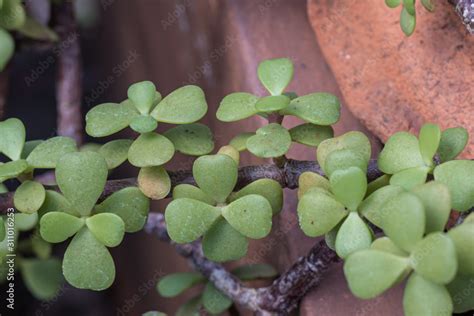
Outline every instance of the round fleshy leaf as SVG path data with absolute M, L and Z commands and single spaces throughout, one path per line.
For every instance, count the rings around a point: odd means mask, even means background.
M 409 252 L 414 248 L 416 243 L 422 239 L 425 228 L 425 214 L 424 207 L 421 200 L 414 194 L 407 192 L 403 192 L 390 199 L 381 207 L 380 212 L 381 227 L 389 238 L 400 248 Z
M 429 166 L 433 165 L 433 157 L 437 151 L 440 143 L 441 135 L 441 131 L 438 125 L 434 124 L 426 124 L 421 127 L 419 134 L 419 140 L 420 152 L 425 164 Z
M 243 257 L 247 252 L 248 246 L 248 242 L 247 238 L 232 227 L 225 219 L 221 217 L 213 224 L 211 228 L 207 231 L 202 240 L 202 244 L 204 255 L 209 259 L 216 262 L 221 262 L 237 260 Z
M 262 61 L 259 65 L 257 71 L 258 77 L 260 81 L 263 85 L 268 91 L 272 95 L 278 95 L 282 94 L 285 89 L 293 78 L 293 73 L 294 71 L 293 64 L 290 59 L 284 58 L 278 58 L 276 59 L 271 59 Z
M 298 204 L 297 210 L 299 218 L 299 223 L 301 228 L 305 234 L 311 237 L 316 237 L 324 234 L 328 232 L 333 228 L 347 215 L 347 211 L 343 205 L 330 196 L 318 191 L 309 191 L 300 200 Z
M 290 103 L 290 98 L 284 95 L 276 95 L 272 96 L 269 96 L 260 98 L 255 105 L 255 108 L 260 112 L 273 112 L 281 110 L 287 107 Z
M 346 206 L 350 211 L 356 211 L 358 206 L 365 196 L 367 185 L 366 175 L 363 171 L 356 167 L 352 167 L 342 170 L 337 170 L 333 172 L 330 178 L 331 190 L 334 194 L 337 200 Z
M 180 152 L 189 155 L 198 156 L 210 153 L 214 148 L 214 142 L 212 132 L 206 125 L 199 123 L 195 123 L 193 124 L 181 125 L 168 130 L 164 134 L 174 145 L 175 149 Z
M 107 164 L 109 170 L 117 167 L 127 160 L 128 155 L 128 151 L 133 141 L 126 139 L 117 139 L 119 140 L 114 140 L 107 143 L 100 147 L 98 153 L 103 156 Z
M 402 170 L 394 174 L 390 179 L 390 185 L 397 185 L 402 187 L 407 190 L 410 190 L 417 186 L 422 184 L 426 182 L 427 177 L 429 169 L 428 167 L 423 166 L 421 167 L 416 167 Z
M 319 164 L 323 171 L 327 174 L 325 166 L 327 157 L 334 151 L 346 149 L 358 154 L 359 156 L 363 157 L 363 160 L 367 162 L 370 160 L 371 152 L 371 145 L 369 139 L 363 133 L 356 131 L 352 131 L 339 136 L 334 138 L 328 139 L 320 143 L 317 150 L 317 160 Z
M 35 231 L 35 234 L 31 236 L 30 240 L 31 242 L 31 248 L 33 253 L 40 259 L 47 259 L 51 257 L 52 249 L 52 244 L 47 242 L 42 238 L 40 234 L 37 234 L 38 231 Z
M 78 152 L 68 154 L 59 160 L 56 169 L 56 180 L 61 191 L 71 204 L 74 209 L 83 216 L 89 214 L 100 196 L 105 186 L 108 174 L 107 164 L 104 159 L 100 154 L 92 152 Z
M 259 179 L 249 184 L 237 192 L 230 194 L 229 201 L 234 201 L 242 197 L 247 195 L 254 194 L 262 196 L 267 199 L 271 206 L 273 214 L 276 214 L 281 211 L 283 204 L 283 191 L 280 185 L 277 181 L 270 179 Z
M 456 313 L 461 313 L 469 311 L 474 309 L 474 295 L 472 295 L 472 286 L 474 283 L 474 276 L 469 276 L 458 274 L 453 281 L 445 286 L 449 292 L 453 302 L 454 307 L 453 312 Z
M 218 150 L 217 154 L 222 154 L 226 155 L 230 157 L 234 160 L 237 165 L 239 165 L 240 159 L 240 155 L 239 151 L 232 146 L 231 145 L 227 145 L 222 147 Z
M 376 250 L 382 251 L 384 252 L 391 253 L 391 254 L 403 257 L 407 257 L 410 255 L 409 254 L 396 246 L 389 238 L 384 236 L 377 239 L 371 244 L 370 248 Z
M 418 196 L 422 202 L 424 206 L 426 218 L 426 224 L 425 233 L 428 233 L 438 231 L 443 231 L 447 222 L 448 221 L 451 209 L 451 199 L 449 189 L 444 185 L 436 181 L 432 181 L 416 187 L 411 191 Z
M 38 221 L 38 214 L 36 213 L 31 214 L 21 213 L 15 213 L 14 218 L 15 216 L 15 229 L 19 231 L 28 231 L 32 229 L 37 225 Z
M 200 201 L 210 205 L 215 205 L 215 201 L 205 193 L 199 188 L 195 186 L 188 184 L 179 184 L 173 188 L 173 193 L 172 193 L 174 201 L 175 200 L 181 198 L 188 198 Z
M 15 44 L 13 39 L 11 35 L 6 31 L 2 29 L 0 29 L 0 71 L 2 71 L 5 67 L 13 55 L 15 48 Z
M 330 189 L 330 185 L 329 180 L 316 173 L 312 172 L 304 172 L 299 176 L 298 181 L 298 199 L 302 199 L 301 198 L 310 188 L 314 187 L 318 187 L 323 189 L 329 192 L 331 188 Z
M 43 216 L 40 221 L 40 233 L 43 239 L 48 242 L 53 243 L 57 243 L 62 242 L 76 234 L 84 225 L 84 220 L 69 214 L 60 212 L 49 212 Z
M 313 93 L 308 95 L 302 96 L 292 100 L 288 107 L 281 111 L 281 114 L 286 115 L 292 115 L 300 118 L 310 123 L 321 125 L 330 125 L 335 123 L 339 120 L 340 114 L 340 103 L 337 97 L 328 93 Z
M 21 159 L 26 159 L 35 148 L 43 142 L 45 142 L 42 140 L 33 140 L 29 141 L 26 141 L 23 148 L 21 155 Z
M 404 312 L 406 316 L 432 315 L 447 316 L 452 315 L 453 309 L 453 304 L 449 293 L 445 287 L 431 282 L 419 275 L 415 273 L 410 276 L 406 285 L 403 298 L 403 302 Z
M 0 153 L 2 153 L 9 158 L 14 161 L 19 160 L 25 143 L 25 128 L 23 124 L 19 119 L 15 118 L 10 118 L 0 123 L 0 135 L 3 135 L 0 139 Z
M 115 247 L 119 245 L 123 239 L 125 231 L 125 225 L 123 220 L 119 216 L 112 213 L 100 213 L 86 219 L 86 225 L 96 238 L 99 241 L 103 244 L 108 247 Z
M 234 160 L 226 155 L 218 154 L 216 155 L 212 155 L 202 156 L 197 159 L 196 160 L 193 165 L 193 175 L 196 182 L 200 188 L 209 196 L 219 203 L 223 203 L 231 192 L 232 192 L 237 182 L 238 172 L 237 166 Z
M 350 149 L 342 149 L 333 151 L 328 155 L 325 161 L 325 169 L 326 176 L 330 177 L 335 171 L 343 169 L 347 169 L 352 167 L 356 167 L 364 172 L 367 170 L 368 162 L 365 158 L 360 152 L 354 151 Z
M 395 8 L 400 5 L 401 1 L 402 0 L 385 0 L 385 4 L 389 7 L 391 8 Z
M 291 145 L 291 137 L 289 132 L 283 127 L 279 124 L 275 123 L 271 123 L 258 129 L 255 136 L 250 137 L 247 141 L 247 148 L 250 152 L 259 157 L 265 158 L 269 158 L 282 156 L 286 154 L 289 149 Z
M 169 176 L 164 167 L 159 166 L 157 167 L 151 167 L 141 168 L 137 180 L 138 186 L 143 193 L 148 197 L 155 200 L 159 200 L 165 198 L 169 193 L 171 189 L 171 181 Z
M 16 177 L 28 169 L 28 165 L 26 161 L 24 160 L 19 160 L 15 161 L 11 161 L 6 163 L 0 163 L 0 182 Z
M 474 276 L 474 253 L 473 249 L 474 241 L 474 225 L 469 223 L 465 223 L 452 229 L 448 233 L 448 235 L 454 243 L 456 249 L 458 265 L 458 272 L 462 274 Z
M 153 106 L 156 95 L 156 86 L 150 81 L 142 81 L 133 84 L 129 87 L 127 93 L 128 97 L 132 102 L 139 112 L 143 115 L 149 113 Z
M 86 115 L 85 119 L 86 121 L 86 131 L 88 135 L 95 137 L 102 137 L 111 135 L 127 127 L 136 116 L 140 115 L 130 102 L 124 102 L 119 104 L 113 103 L 106 103 L 98 105 L 90 110 Z
M 341 222 L 325 234 L 324 238 L 327 245 L 331 250 L 336 251 L 336 242 L 337 234 L 341 225 L 342 225 L 342 220 Z
M 186 243 L 191 242 L 202 236 L 212 225 L 221 214 L 220 210 L 208 204 L 195 200 L 187 198 L 180 198 L 169 203 L 165 212 L 165 218 L 167 225 L 169 235 L 171 239 L 178 243 Z
M 55 191 L 50 190 L 46 190 L 45 200 L 41 207 L 38 211 L 38 214 L 41 216 L 49 212 L 62 212 L 78 217 L 82 216 L 72 208 L 70 202 L 61 194 Z
M 344 267 L 344 273 L 350 289 L 353 294 L 357 297 L 364 299 L 374 298 L 397 283 L 409 268 L 408 260 L 395 255 L 377 250 L 368 249 L 356 252 L 349 256 L 345 262 Z
M 270 233 L 272 224 L 272 208 L 268 200 L 262 196 L 254 194 L 246 195 L 234 201 L 225 207 L 222 208 L 222 216 L 238 231 L 247 237 L 254 239 L 259 239 L 265 237 Z
M 82 145 L 81 145 L 79 149 L 79 151 L 84 152 L 88 151 L 95 152 L 99 152 L 100 149 L 102 145 L 97 143 L 86 143 Z
M 439 146 L 438 151 L 441 162 L 444 162 L 455 159 L 464 149 L 468 141 L 469 136 L 467 130 L 461 127 L 455 128 L 449 128 L 445 130 L 441 133 L 441 137 Z
M 351 212 L 348 216 L 344 221 L 338 230 L 335 244 L 335 248 L 337 253 L 339 257 L 343 258 L 347 258 L 350 254 L 360 250 L 369 248 L 371 244 L 372 240 L 372 234 L 367 226 L 359 216 L 356 212 Z
M 247 264 L 238 267 L 232 270 L 232 274 L 233 274 L 243 281 L 249 280 L 264 279 L 273 278 L 277 277 L 279 273 L 273 266 L 266 264 Z
M 17 209 L 23 213 L 31 214 L 39 210 L 43 203 L 45 199 L 45 190 L 42 184 L 35 181 L 28 181 L 30 180 L 24 182 L 19 186 L 15 192 L 14 197 L 14 204 Z
M 26 13 L 24 7 L 20 1 L 11 0 L 9 1 L 4 1 L 2 7 L 0 11 L 0 27 L 10 30 L 15 30 L 21 27 L 25 23 L 26 17 Z
M 200 315 L 200 311 L 202 307 L 202 295 L 198 295 L 190 299 L 180 306 L 176 312 L 175 316 L 198 316 Z
M 321 142 L 334 136 L 334 132 L 331 126 L 321 126 L 309 123 L 305 123 L 297 126 L 289 130 L 292 140 L 292 141 L 303 144 L 308 146 L 317 147 Z
M 29 290 L 37 299 L 46 301 L 52 299 L 56 296 L 60 289 L 63 279 L 60 260 L 53 258 L 44 260 L 36 259 L 23 259 L 20 264 L 20 269 L 23 280 L 26 286 Z
M 457 270 L 457 265 L 456 250 L 453 242 L 447 235 L 437 232 L 428 235 L 414 247 L 411 256 L 413 269 L 419 274 L 429 280 L 438 284 L 448 284 L 454 277 Z
M 151 113 L 151 116 L 158 120 L 156 121 L 174 124 L 187 124 L 195 122 L 201 119 L 207 113 L 207 105 L 204 93 L 198 86 L 188 85 L 179 88 L 175 90 L 161 100 Z
M 58 161 L 61 157 L 69 153 L 77 151 L 76 143 L 72 138 L 60 136 L 56 136 L 43 142 L 34 148 L 26 160 L 31 167 L 38 168 L 55 168 Z
M 255 133 L 251 132 L 245 132 L 240 134 L 239 134 L 232 139 L 232 140 L 228 143 L 239 151 L 242 151 L 247 149 L 247 139 L 255 135 Z
M 208 282 L 205 287 L 202 297 L 203 306 L 208 312 L 214 315 L 218 315 L 222 313 L 228 309 L 233 303 L 233 301 L 220 291 L 210 282 Z
M 131 164 L 137 167 L 144 167 L 159 166 L 164 164 L 170 160 L 173 157 L 175 149 L 173 143 L 169 139 L 162 135 L 155 133 L 147 133 L 139 136 L 132 144 L 128 152 L 128 159 Z
M 434 11 L 435 6 L 434 5 L 431 0 L 421 0 L 421 3 L 425 9 L 431 12 Z
M 368 183 L 367 189 L 366 196 L 370 196 L 372 193 L 381 188 L 389 185 L 391 176 L 385 174 Z
M 385 203 L 392 198 L 404 191 L 404 189 L 398 186 L 389 185 L 381 188 L 373 193 L 369 196 L 361 203 L 359 207 L 359 211 L 361 214 L 363 216 L 376 226 L 382 227 L 384 214 L 382 208 Z
M 182 293 L 186 290 L 192 287 L 205 281 L 206 279 L 200 273 L 194 272 L 185 272 L 181 273 L 176 273 L 170 274 L 160 279 L 157 285 L 157 289 L 160 295 L 164 297 L 174 297 Z
M 64 255 L 63 264 L 63 273 L 67 281 L 76 288 L 93 290 L 98 291 L 106 289 L 111 286 L 115 278 L 115 267 L 113 259 L 105 246 L 95 238 L 93 234 L 85 227 L 78 232 L 69 245 Z
M 413 15 L 409 13 L 405 6 L 404 6 L 402 10 L 401 9 L 400 22 L 401 28 L 403 32 L 404 32 L 406 36 L 410 36 L 414 32 L 416 24 L 416 16 L 414 13 Z
M 472 180 L 474 177 L 474 161 L 470 160 L 457 160 L 453 161 L 449 161 L 436 167 L 434 171 L 434 179 L 444 184 L 450 189 L 452 204 L 452 208 L 461 212 L 468 210 L 474 206 L 474 181 Z
M 150 202 L 137 187 L 128 187 L 114 193 L 101 203 L 95 207 L 94 212 L 97 213 L 112 213 L 117 215 L 122 219 L 125 224 L 125 232 L 132 233 L 141 230 L 145 224 L 148 214 L 150 206 Z
M 231 122 L 241 120 L 249 117 L 259 113 L 255 106 L 259 98 L 253 95 L 253 94 L 241 92 L 236 92 L 228 95 L 222 100 L 216 113 L 216 117 L 221 121 L 226 122 Z
M 130 123 L 130 128 L 131 128 L 138 133 L 142 134 L 145 133 L 153 132 L 158 126 L 158 124 L 156 120 L 152 117 L 148 115 L 141 115 L 134 117 Z
M 388 174 L 393 174 L 405 169 L 423 166 L 425 165 L 421 156 L 418 139 L 412 134 L 405 132 L 397 132 L 389 138 L 379 156 L 378 161 L 378 166 L 381 171 Z

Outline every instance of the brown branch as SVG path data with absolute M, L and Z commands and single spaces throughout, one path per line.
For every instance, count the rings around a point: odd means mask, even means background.
M 55 8 L 56 31 L 59 35 L 60 39 L 58 50 L 58 67 L 56 83 L 57 115 L 57 125 L 58 135 L 67 136 L 75 139 L 78 144 L 82 144 L 82 116 L 81 111 L 82 79 L 81 54 L 77 27 L 74 16 L 72 1 L 64 1 Z

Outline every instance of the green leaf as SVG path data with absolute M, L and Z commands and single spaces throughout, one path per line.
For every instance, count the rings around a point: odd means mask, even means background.
M 169 193 L 171 189 L 171 181 L 169 176 L 164 167 L 160 166 L 155 167 L 149 167 L 141 168 L 137 178 L 138 186 L 145 196 L 155 200 L 159 200 L 165 198 Z
M 414 32 L 416 24 L 416 16 L 409 13 L 405 6 L 404 6 L 401 12 L 400 19 L 400 23 L 402 31 L 404 32 L 406 36 L 410 36 Z
M 134 117 L 130 123 L 130 127 L 135 131 L 142 134 L 145 133 L 149 133 L 155 131 L 158 126 L 158 124 L 156 120 L 152 117 L 148 115 L 141 115 Z
M 452 315 L 453 308 L 453 304 L 449 293 L 445 287 L 438 285 L 427 280 L 415 273 L 408 279 L 404 294 L 403 301 L 404 312 L 406 316 L 431 315 L 448 316 Z
M 210 205 L 215 205 L 215 201 L 205 193 L 199 188 L 195 186 L 188 184 L 179 184 L 173 188 L 173 193 L 172 193 L 174 201 L 175 200 L 181 198 L 188 198 L 200 201 Z
M 348 213 L 343 204 L 340 203 L 330 196 L 320 192 L 312 191 L 306 193 L 300 200 L 298 204 L 297 210 L 299 218 L 299 223 L 301 228 L 305 234 L 311 237 L 315 237 L 320 236 L 328 232 L 338 224 Z
M 73 286 L 80 289 L 89 289 L 97 291 L 104 290 L 111 286 L 115 278 L 115 267 L 113 259 L 105 246 L 100 243 L 88 229 L 85 227 L 78 232 L 69 245 L 64 255 L 63 264 L 63 273 L 67 281 Z
M 28 231 L 32 229 L 37 225 L 38 221 L 38 214 L 36 213 L 31 214 L 21 213 L 15 213 L 14 218 L 15 216 L 15 228 L 19 231 Z
M 52 245 L 44 240 L 37 231 L 30 239 L 31 241 L 31 247 L 33 252 L 38 258 L 43 259 L 47 259 L 51 257 L 52 247 Z
M 102 155 L 106 162 L 109 170 L 117 167 L 127 160 L 128 155 L 128 151 L 133 141 L 126 139 L 118 139 L 109 142 L 101 146 L 98 152 L 101 156 Z
M 389 183 L 391 176 L 385 174 L 368 183 L 367 189 L 366 196 L 370 196 L 372 193 L 381 188 L 389 185 L 391 183 Z
M 396 246 L 389 238 L 384 236 L 374 240 L 370 247 L 371 249 L 378 250 L 402 257 L 408 257 L 409 254 Z
M 15 48 L 15 44 L 13 39 L 11 35 L 6 31 L 0 28 L 0 71 L 2 71 L 6 66 L 9 61 L 13 55 Z
M 20 159 L 22 150 L 25 143 L 25 128 L 23 124 L 19 119 L 15 118 L 10 118 L 0 123 L 0 135 L 3 135 L 0 139 L 0 152 L 12 160 L 15 161 Z
M 293 78 L 293 74 L 294 70 L 292 61 L 287 58 L 279 58 L 275 59 L 271 59 L 262 61 L 259 65 L 257 71 L 258 77 L 263 86 L 273 95 L 278 95 L 282 94 L 285 89 Z
M 321 142 L 334 136 L 333 130 L 331 126 L 323 126 L 315 125 L 310 123 L 307 123 L 296 126 L 289 130 L 292 140 L 292 141 L 303 144 L 308 146 L 317 147 Z
M 232 227 L 224 218 L 220 217 L 215 222 L 205 234 L 202 240 L 202 244 L 204 255 L 209 259 L 216 262 L 221 262 L 237 260 L 243 257 L 247 253 L 248 245 L 248 239 Z
M 338 231 L 335 244 L 336 251 L 339 257 L 343 258 L 347 258 L 350 254 L 360 250 L 369 248 L 371 244 L 372 240 L 372 234 L 367 226 L 359 216 L 356 212 L 350 212 L 347 218 L 343 222 Z
M 428 235 L 414 247 L 411 255 L 413 269 L 419 274 L 429 280 L 438 284 L 448 284 L 454 277 L 457 270 L 456 250 L 453 241 L 446 235 L 440 232 L 436 232 Z
M 166 314 L 161 312 L 155 311 L 149 311 L 141 315 L 144 316 L 167 316 Z
M 271 279 L 277 277 L 279 273 L 274 267 L 268 264 L 260 264 L 248 264 L 240 266 L 232 270 L 232 274 L 233 274 L 243 281 L 261 279 L 265 279 L 269 278 Z
M 425 233 L 428 233 L 438 231 L 443 231 L 447 222 L 448 221 L 451 209 L 451 199 L 449 189 L 444 185 L 436 181 L 432 181 L 416 187 L 411 191 L 418 196 L 422 202 L 424 206 L 426 218 L 426 224 Z
M 461 127 L 455 128 L 448 128 L 442 132 L 439 146 L 438 151 L 441 162 L 444 162 L 455 159 L 464 149 L 468 141 L 469 136 L 467 130 Z
M 391 8 L 395 8 L 400 5 L 401 1 L 402 0 L 385 0 L 385 4 L 389 7 Z
M 327 245 L 331 250 L 336 251 L 336 242 L 337 234 L 341 225 L 342 225 L 342 220 L 341 222 L 325 234 L 324 238 Z
M 176 273 L 170 274 L 160 279 L 157 285 L 157 289 L 160 295 L 164 297 L 174 297 L 182 293 L 195 285 L 202 283 L 206 280 L 200 273 L 194 272 L 183 272 L 181 273 Z
M 434 11 L 434 5 L 431 0 L 421 0 L 421 2 L 424 8 L 429 11 L 431 12 Z
M 277 181 L 270 179 L 259 179 L 249 184 L 243 188 L 239 191 L 231 194 L 229 198 L 230 202 L 234 201 L 244 196 L 252 194 L 256 194 L 262 196 L 267 199 L 271 206 L 273 214 L 276 214 L 281 211 L 283 204 L 283 191 L 280 185 Z
M 99 241 L 103 244 L 108 247 L 115 247 L 119 245 L 123 239 L 125 231 L 125 226 L 124 222 L 118 215 L 111 213 L 100 213 L 90 217 L 86 219 L 86 225 L 96 238 Z
M 270 233 L 272 224 L 272 209 L 270 204 L 267 199 L 262 196 L 254 194 L 246 195 L 234 201 L 228 205 L 222 208 L 222 216 L 238 231 L 247 237 L 254 239 L 259 239 L 265 237 Z
M 380 213 L 381 227 L 389 238 L 400 248 L 407 251 L 411 251 L 415 246 L 416 243 L 422 239 L 425 228 L 425 214 L 424 207 L 421 200 L 414 194 L 407 192 L 403 192 L 388 200 L 382 207 Z
M 146 133 L 140 135 L 132 144 L 128 152 L 128 159 L 131 164 L 137 167 L 144 167 L 159 166 L 164 164 L 169 161 L 173 157 L 175 149 L 173 143 L 169 139 L 162 135 L 155 133 Z
M 328 139 L 320 143 L 318 147 L 317 154 L 317 159 L 320 166 L 326 175 L 327 174 L 325 166 L 328 156 L 333 152 L 337 150 L 343 150 L 345 149 L 357 154 L 357 155 L 362 157 L 364 161 L 368 162 L 370 160 L 371 152 L 371 145 L 369 139 L 363 133 L 356 131 L 352 131 L 339 136 L 334 138 Z
M 352 211 L 356 211 L 360 203 L 363 199 L 365 195 L 367 186 L 367 182 L 365 173 L 357 167 L 352 167 L 342 170 L 337 170 L 333 172 L 330 178 L 331 189 L 335 196 L 338 201 L 345 205 L 348 209 Z
M 179 307 L 179 308 L 176 313 L 175 316 L 200 316 L 200 311 L 202 303 L 202 297 L 203 296 L 199 295 L 192 298 Z
M 232 139 L 232 140 L 228 143 L 239 151 L 242 151 L 247 149 L 247 139 L 255 135 L 255 133 L 251 132 L 245 132 L 240 134 L 239 134 Z
M 405 169 L 423 166 L 425 165 L 421 156 L 418 140 L 414 135 L 406 132 L 397 132 L 389 138 L 379 156 L 378 161 L 379 169 L 385 173 L 394 174 Z
M 38 168 L 55 168 L 59 159 L 66 154 L 71 153 L 77 151 L 76 143 L 72 138 L 60 136 L 58 136 L 47 140 L 36 146 L 28 156 L 26 160 L 31 167 Z
M 191 242 L 202 236 L 211 226 L 221 214 L 220 210 L 214 207 L 199 201 L 187 198 L 180 198 L 169 203 L 165 212 L 165 218 L 167 225 L 169 235 L 171 239 L 178 243 L 186 243 Z
M 212 133 L 209 127 L 200 123 L 193 123 L 195 124 L 181 125 L 173 128 L 166 131 L 164 134 L 174 145 L 175 149 L 180 152 L 189 155 L 198 156 L 210 153 L 214 148 L 214 142 Z
M 419 140 L 420 152 L 425 164 L 429 166 L 433 165 L 433 157 L 437 151 L 440 143 L 441 135 L 441 131 L 438 125 L 434 124 L 424 124 L 421 128 L 419 134 Z
M 96 203 L 102 192 L 105 186 L 108 174 L 107 165 L 104 159 L 98 153 L 90 152 L 69 153 L 59 160 L 56 169 L 56 180 L 61 191 L 71 204 L 74 209 L 83 216 L 88 215 Z
M 474 309 L 474 295 L 472 295 L 472 286 L 474 283 L 474 276 L 469 276 L 458 274 L 453 281 L 445 286 L 449 292 L 453 302 L 454 308 L 453 313 L 461 313 L 469 311 Z
M 268 96 L 260 98 L 255 105 L 255 108 L 260 112 L 275 112 L 283 109 L 287 107 L 290 103 L 290 98 L 284 95 L 274 95 L 272 96 Z
M 310 123 L 321 125 L 331 125 L 337 122 L 340 116 L 340 103 L 337 97 L 328 93 L 313 93 L 293 99 L 288 107 L 281 111 L 281 114 L 286 115 L 292 115 L 300 118 Z
M 228 94 L 223 100 L 222 100 L 216 113 L 216 117 L 221 121 L 226 122 L 231 122 L 241 120 L 252 116 L 258 113 L 258 111 L 255 106 L 259 98 L 249 93 L 239 92 Z
M 48 41 L 53 42 L 58 41 L 59 37 L 52 29 L 38 22 L 34 19 L 27 16 L 22 26 L 18 28 L 18 32 L 24 35 L 29 38 L 42 41 Z
M 0 182 L 9 179 L 17 177 L 19 175 L 28 169 L 28 165 L 26 161 L 24 160 L 18 160 L 16 161 L 12 161 L 5 163 L 4 164 L 0 163 Z
M 46 260 L 34 259 L 23 259 L 20 264 L 21 274 L 26 286 L 33 295 L 38 299 L 47 301 L 54 298 L 59 291 L 63 280 L 61 269 L 61 261 L 55 258 L 51 258 Z
M 408 260 L 382 251 L 369 249 L 356 252 L 349 256 L 345 262 L 344 267 L 344 271 L 350 290 L 356 297 L 364 299 L 374 298 L 390 288 L 399 281 L 409 268 Z
M 195 122 L 201 119 L 207 113 L 207 105 L 204 93 L 201 88 L 191 85 L 186 85 L 175 90 L 164 98 L 155 108 L 151 113 L 151 114 L 157 121 L 174 124 L 187 124 Z
M 458 272 L 462 274 L 474 276 L 474 253 L 472 250 L 474 243 L 474 225 L 469 223 L 465 223 L 452 229 L 448 233 L 448 235 L 454 243 L 456 251 L 458 264 Z
M 14 204 L 17 209 L 22 212 L 31 214 L 39 210 L 45 199 L 45 190 L 42 184 L 35 181 L 31 181 L 27 180 L 20 185 L 17 189 L 14 195 Z
M 196 160 L 193 165 L 193 175 L 196 182 L 201 189 L 209 196 L 219 203 L 223 203 L 233 190 L 237 182 L 238 172 L 237 166 L 234 160 L 226 155 L 219 154 L 213 155 L 202 156 L 197 159 Z
M 0 11 L 0 27 L 10 30 L 15 30 L 21 27 L 25 23 L 26 17 L 25 9 L 24 8 L 20 1 L 11 0 L 4 2 Z
M 32 140 L 30 141 L 26 141 L 23 147 L 23 149 L 21 155 L 21 159 L 26 159 L 35 148 L 43 142 L 45 141 L 41 140 Z
M 325 160 L 325 171 L 327 176 L 330 177 L 334 171 L 342 169 L 347 169 L 352 167 L 356 167 L 362 171 L 366 172 L 368 164 L 368 160 L 366 160 L 363 154 L 359 152 L 355 151 L 351 149 L 343 149 L 339 150 L 335 150 L 329 153 L 329 154 Z
M 40 224 L 40 233 L 43 239 L 51 243 L 57 243 L 62 242 L 76 234 L 84 225 L 85 221 L 82 219 L 66 213 L 58 212 L 50 212 L 41 217 Z
M 398 186 L 389 185 L 381 188 L 377 190 L 369 196 L 360 204 L 359 209 L 360 213 L 372 223 L 378 227 L 382 227 L 384 214 L 382 207 L 389 200 L 404 191 L 404 189 Z
M 234 160 L 237 165 L 239 165 L 240 159 L 240 155 L 239 151 L 232 146 L 228 145 L 222 147 L 218 150 L 217 154 L 222 154 L 226 155 L 230 157 Z
M 419 185 L 425 183 L 428 174 L 429 168 L 424 166 L 422 167 L 416 167 L 402 170 L 394 174 L 390 179 L 390 185 L 397 185 L 402 187 L 407 190 L 410 190 Z
M 271 123 L 258 129 L 256 132 L 256 135 L 250 137 L 247 141 L 247 148 L 250 152 L 259 157 L 266 158 L 277 157 L 282 156 L 287 153 L 291 145 L 291 137 L 289 132 L 283 127 L 279 124 L 275 123 Z
M 125 232 L 132 233 L 141 230 L 145 224 L 148 214 L 150 206 L 149 198 L 148 200 L 139 189 L 135 187 L 128 187 L 115 192 L 100 204 L 95 207 L 94 212 L 97 213 L 113 213 L 119 216 L 125 224 Z
M 156 94 L 156 86 L 150 81 L 142 81 L 133 84 L 129 87 L 127 93 L 129 100 L 131 100 L 134 105 L 141 114 L 144 115 L 149 113 L 153 107 Z
M 302 199 L 301 198 L 310 188 L 314 187 L 318 187 L 329 192 L 331 188 L 330 185 L 329 180 L 328 180 L 324 177 L 316 173 L 306 171 L 308 172 L 304 172 L 299 176 L 298 181 L 298 199 Z
M 452 204 L 452 208 L 458 211 L 462 212 L 467 210 L 474 206 L 474 181 L 471 180 L 474 178 L 474 161 L 470 160 L 457 160 L 445 162 L 434 169 L 434 179 L 448 186 L 451 194 Z
M 85 119 L 86 121 L 86 131 L 88 135 L 95 137 L 102 137 L 111 135 L 129 126 L 132 120 L 139 115 L 136 110 L 130 102 L 124 102 L 119 104 L 113 103 L 106 103 L 98 105 L 90 110 L 86 115 Z
M 407 11 L 410 15 L 415 15 L 415 0 L 403 0 L 403 6 Z
M 227 310 L 233 303 L 233 301 L 220 291 L 210 282 L 208 282 L 205 287 L 202 297 L 203 306 L 204 306 L 206 310 L 212 314 L 220 314 Z
M 50 190 L 46 190 L 45 200 L 43 204 L 39 210 L 38 209 L 38 214 L 41 216 L 49 212 L 61 212 L 68 213 L 77 217 L 82 216 L 72 208 L 68 200 L 61 194 L 55 191 Z

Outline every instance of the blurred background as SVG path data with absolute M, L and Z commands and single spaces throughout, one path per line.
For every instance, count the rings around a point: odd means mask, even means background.
M 72 40 L 81 43 L 83 78 L 82 115 L 99 103 L 124 101 L 128 86 L 135 81 L 152 80 L 163 96 L 185 84 L 199 85 L 206 93 L 209 111 L 204 121 L 215 132 L 216 148 L 226 144 L 238 132 L 255 129 L 264 123 L 257 118 L 225 125 L 215 119 L 215 112 L 221 99 L 230 92 L 243 91 L 264 95 L 256 75 L 257 64 L 265 58 L 290 57 L 296 66 L 294 79 L 288 90 L 301 94 L 319 91 L 332 93 L 341 98 L 343 107 L 341 120 L 335 127 L 337 135 L 349 130 L 360 130 L 368 134 L 376 153 L 389 134 L 402 129 L 416 132 L 425 120 L 440 123 L 442 128 L 463 125 L 473 134 L 474 48 L 473 36 L 469 37 L 449 3 L 441 0 L 433 14 L 420 10 L 417 29 L 412 37 L 406 38 L 398 27 L 399 13 L 387 8 L 382 1 L 328 0 L 134 0 L 77 0 L 75 4 L 80 31 Z M 156 281 L 167 273 L 189 271 L 188 264 L 169 246 L 142 232 L 128 235 L 120 246 L 111 250 L 116 263 L 117 275 L 114 285 L 104 292 L 83 291 L 64 285 L 56 298 L 48 302 L 36 301 L 18 281 L 16 287 L 17 309 L 10 315 L 140 315 L 149 310 L 159 310 L 173 315 L 178 306 L 191 296 L 192 292 L 174 299 L 160 298 L 155 289 Z M 21 118 L 27 127 L 27 139 L 47 138 L 56 134 L 56 115 L 55 82 L 57 74 L 57 60 L 62 50 L 34 50 L 26 48 L 16 54 L 9 67 L 8 97 L 5 116 Z M 400 287 L 393 289 L 381 297 L 367 301 L 357 300 L 349 291 L 343 277 L 341 267 L 336 264 L 321 285 L 305 298 L 299 311 L 301 315 L 402 315 Z M 295 193 L 287 190 L 284 210 L 276 220 L 272 234 L 259 242 L 252 241 L 249 254 L 241 262 L 248 263 L 267 262 L 283 272 L 300 256 L 305 254 L 315 242 L 299 230 L 295 210 Z M 289 156 L 303 160 L 315 160 L 315 151 L 294 144 Z M 167 167 L 174 170 L 191 168 L 193 159 L 178 155 L 178 159 Z M 130 166 L 124 166 L 114 171 L 113 178 L 132 177 L 138 171 Z M 244 154 L 240 161 L 245 165 L 263 163 L 260 159 Z M 474 148 L 472 138 L 463 157 L 473 158 Z M 299 121 L 294 118 L 283 121 L 287 128 L 296 125 Z M 164 211 L 165 201 L 153 205 L 154 211 Z M 109 138 L 97 139 L 84 138 L 86 142 L 106 142 Z M 64 248 L 57 246 L 54 251 L 60 255 Z M 134 137 L 131 131 L 120 135 Z

